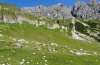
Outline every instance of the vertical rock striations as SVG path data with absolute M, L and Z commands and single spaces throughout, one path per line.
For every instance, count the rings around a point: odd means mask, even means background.
M 43 6 L 43 5 L 35 7 L 25 7 L 20 10 L 25 13 L 29 13 L 35 16 L 39 16 L 43 18 L 47 18 L 56 19 L 61 19 L 72 18 L 71 12 L 72 8 L 73 7 L 62 5 L 64 4 L 59 3 L 59 4 L 48 7 Z
M 84 3 L 80 1 L 79 1 L 76 3 L 75 4 L 72 11 L 72 15 L 77 18 L 81 18 L 94 19 L 100 19 L 100 2 L 98 2 L 95 0 L 90 0 L 89 3 Z

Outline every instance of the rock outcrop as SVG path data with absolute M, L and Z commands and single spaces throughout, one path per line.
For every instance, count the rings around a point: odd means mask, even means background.
M 20 9 L 16 6 L 8 4 L 4 4 L 0 3 L 0 22 L 3 22 L 1 21 L 5 22 L 14 23 L 19 22 L 21 22 L 26 19 L 22 16 Z
M 33 16 L 39 17 L 42 18 L 47 18 L 60 20 L 63 19 L 67 19 L 75 17 L 75 18 L 79 18 L 94 19 L 100 19 L 100 2 L 98 2 L 95 0 L 91 0 L 87 3 L 85 3 L 80 1 L 76 2 L 74 6 L 73 7 L 69 6 L 66 6 L 60 3 L 59 4 L 48 7 L 42 5 L 35 7 L 26 7 L 19 9 L 18 7 L 7 4 L 1 4 L 0 2 L 0 19 L 1 21 L 10 22 L 12 23 L 18 21 L 18 22 L 20 21 L 27 20 L 27 17 L 22 15 L 25 13 L 27 14 L 27 13 L 32 15 Z
M 79 1 L 76 3 L 75 4 L 72 11 L 72 15 L 77 18 L 81 18 L 94 19 L 100 19 L 100 2 L 98 2 L 95 0 L 90 0 L 89 3 L 84 3 L 80 1 Z
M 43 6 L 43 5 L 35 7 L 25 7 L 20 10 L 25 13 L 29 13 L 35 16 L 39 16 L 43 18 L 48 18 L 61 20 L 62 19 L 72 18 L 71 12 L 72 8 L 71 6 L 66 6 L 60 3 L 59 4 L 48 7 Z
M 25 13 L 29 13 L 35 16 L 38 16 L 44 18 L 59 19 L 57 20 L 72 18 L 72 17 L 79 18 L 95 19 L 100 19 L 100 2 L 98 2 L 95 0 L 91 0 L 87 3 L 81 2 L 82 1 L 77 1 L 73 7 L 69 6 L 66 6 L 60 3 L 59 4 L 48 7 L 43 6 L 43 5 L 35 7 L 25 7 L 20 10 Z

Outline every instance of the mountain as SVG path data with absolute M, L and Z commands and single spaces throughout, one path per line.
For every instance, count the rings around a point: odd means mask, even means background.
M 59 19 L 67 19 L 65 18 L 69 19 L 67 18 L 72 18 L 71 12 L 72 8 L 73 7 L 62 5 L 64 4 L 59 3 L 59 4 L 48 7 L 46 7 L 42 5 L 35 7 L 25 7 L 20 10 L 25 13 L 29 13 L 35 16 L 39 16 L 43 18 L 48 18 L 61 20 Z
M 99 11 L 98 8 L 94 7 L 94 4 L 92 7 L 92 4 L 97 3 L 99 3 L 94 1 L 96 0 L 91 0 L 88 4 L 81 2 L 77 2 L 74 7 L 66 6 L 60 3 L 59 4 L 48 7 L 43 6 L 31 7 L 25 7 L 21 9 L 20 10 L 17 6 L 4 3 L 0 3 L 0 65 L 99 65 L 100 63 L 100 57 L 99 59 L 100 53 L 100 20 L 95 16 L 91 19 L 92 16 L 90 16 L 95 14 L 94 11 Z M 88 10 L 83 7 L 86 6 L 94 9 L 92 13 Z M 84 9 L 90 13 L 88 13 L 87 14 L 82 11 L 80 11 Z M 89 16 L 87 15 L 89 14 L 90 17 L 84 17 L 83 15 Z M 77 15 L 81 12 L 83 13 L 81 15 Z M 81 3 L 82 7 L 78 4 L 77 3 Z
M 43 18 L 45 17 L 48 18 L 61 20 L 59 19 L 66 19 L 74 17 L 76 18 L 80 18 L 93 19 L 100 19 L 100 2 L 98 2 L 95 0 L 91 0 L 87 3 L 81 2 L 82 1 L 77 1 L 73 7 L 69 6 L 66 6 L 60 3 L 59 4 L 48 7 L 46 7 L 42 5 L 35 7 L 25 7 L 20 10 L 25 13 L 29 13 L 35 16 L 39 16 Z
M 100 19 L 100 2 L 98 2 L 95 0 L 90 0 L 90 2 L 88 3 L 86 3 L 79 1 L 76 3 L 75 4 L 72 11 L 72 15 L 77 18 L 81 18 L 94 19 Z
M 82 5 L 82 3 L 80 2 L 79 1 L 76 3 L 75 6 L 72 8 L 73 7 L 65 6 L 65 5 L 63 5 L 60 3 L 56 5 L 53 5 L 54 6 L 48 7 L 49 8 L 46 7 L 41 5 L 41 6 L 37 6 L 37 7 L 27 7 L 20 9 L 17 7 L 16 6 L 13 6 L 9 4 L 0 4 L 1 5 L 1 10 L 0 10 L 1 13 L 0 13 L 1 16 L 0 16 L 1 18 L 0 19 L 1 19 L 1 21 L 3 21 L 3 22 L 8 23 L 9 22 L 9 23 L 19 23 L 19 24 L 22 24 L 23 21 L 26 21 L 29 22 L 30 24 L 35 24 L 38 27 L 38 26 L 43 25 L 45 27 L 49 29 L 56 29 L 56 28 L 60 29 L 61 32 L 65 32 L 67 36 L 74 38 L 74 39 L 78 39 L 78 40 L 85 40 L 85 41 L 90 41 L 90 42 L 100 42 L 100 20 L 97 19 L 91 20 L 91 19 L 84 18 L 83 16 L 82 19 L 77 19 L 80 18 L 81 16 L 79 15 L 76 16 L 77 18 L 74 17 L 71 14 L 72 9 L 75 9 L 73 10 L 73 15 L 75 12 L 77 12 L 75 15 L 81 12 L 80 11 L 83 11 L 84 13 L 81 13 L 84 14 L 86 11 L 84 12 L 85 9 L 84 10 L 81 9 L 81 10 L 79 8 L 77 8 L 79 6 L 80 7 L 79 3 L 81 3 L 82 6 L 81 6 L 82 9 L 84 5 Z M 77 12 L 77 9 L 79 9 L 79 12 Z M 92 17 L 95 17 L 95 16 L 93 16 L 94 14 L 93 14 Z M 87 11 L 89 11 L 88 9 Z M 97 9 L 96 11 L 98 11 Z M 87 13 L 86 15 L 88 15 Z M 77 16 L 79 16 L 78 18 Z M 83 3 L 83 4 L 85 4 Z M 90 3 L 90 4 L 92 4 Z M 95 8 L 97 8 L 95 7 Z M 93 5 L 94 6 L 94 5 Z M 75 11 L 76 10 L 76 11 Z M 90 12 L 91 13 L 91 12 Z M 91 18 L 91 17 L 90 18 Z

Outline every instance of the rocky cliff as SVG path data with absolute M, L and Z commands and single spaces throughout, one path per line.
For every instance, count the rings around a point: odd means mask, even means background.
M 98 2 L 95 0 L 90 0 L 89 3 L 86 3 L 79 1 L 76 3 L 75 4 L 72 11 L 72 15 L 77 18 L 81 18 L 94 19 L 100 19 L 100 2 Z
M 42 5 L 35 7 L 25 7 L 20 10 L 25 13 L 29 13 L 35 16 L 39 16 L 43 18 L 48 18 L 61 20 L 60 19 L 72 18 L 71 12 L 72 8 L 73 7 L 62 5 L 64 4 L 59 3 L 59 4 L 48 7 L 46 7 Z
M 60 3 L 59 4 L 48 7 L 43 6 L 41 5 L 42 6 L 32 7 L 25 7 L 20 10 L 25 13 L 29 13 L 35 16 L 39 16 L 43 18 L 48 18 L 61 20 L 62 19 L 66 19 L 74 17 L 76 18 L 80 18 L 95 19 L 100 19 L 100 2 L 98 2 L 95 0 L 91 0 L 87 3 L 86 3 L 79 1 L 76 2 L 73 7 L 69 6 L 66 6 Z

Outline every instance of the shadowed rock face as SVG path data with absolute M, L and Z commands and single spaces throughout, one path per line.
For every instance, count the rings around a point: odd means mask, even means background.
M 75 4 L 72 11 L 72 15 L 77 18 L 81 18 L 94 19 L 100 19 L 100 2 L 98 2 L 95 0 L 90 0 L 88 4 L 87 2 L 87 4 L 79 1 L 76 3 Z

